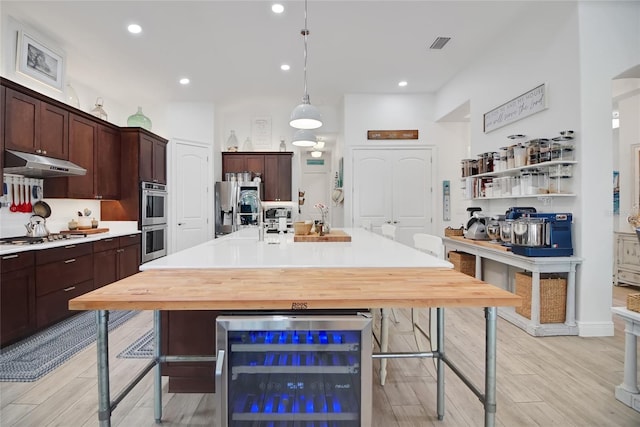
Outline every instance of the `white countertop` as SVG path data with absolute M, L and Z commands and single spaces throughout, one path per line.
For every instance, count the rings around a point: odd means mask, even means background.
M 83 237 L 72 237 L 68 239 L 63 239 L 50 242 L 35 244 L 16 245 L 6 244 L 0 244 L 0 256 L 10 254 L 27 251 L 48 249 L 65 246 L 71 244 L 78 244 L 101 240 L 108 238 L 117 237 L 140 233 L 139 230 L 128 231 L 122 230 L 115 230 L 117 231 L 112 231 L 90 235 Z
M 141 265 L 140 270 L 165 269 L 171 268 L 182 269 L 219 268 L 286 268 L 331 267 L 335 268 L 354 267 L 438 267 L 453 268 L 452 264 L 397 242 L 360 228 L 344 229 L 352 238 L 352 242 L 293 242 L 293 232 L 281 235 L 266 233 L 264 241 L 258 241 L 258 228 L 247 228 Z

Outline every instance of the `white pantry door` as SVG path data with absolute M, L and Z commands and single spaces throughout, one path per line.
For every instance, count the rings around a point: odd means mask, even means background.
M 176 160 L 176 180 L 175 195 L 171 198 L 176 201 L 176 221 L 174 225 L 175 237 L 175 251 L 179 251 L 204 242 L 213 238 L 210 228 L 208 215 L 210 211 L 209 207 L 213 205 L 210 186 L 210 167 L 208 159 L 209 148 L 181 141 L 177 141 L 175 146 Z
M 380 227 L 384 222 L 397 225 L 396 240 L 413 247 L 413 233 L 432 233 L 432 227 L 432 152 L 430 148 L 408 149 L 356 149 L 353 153 L 353 223 L 356 227 L 369 223 L 374 231 L 380 233 Z

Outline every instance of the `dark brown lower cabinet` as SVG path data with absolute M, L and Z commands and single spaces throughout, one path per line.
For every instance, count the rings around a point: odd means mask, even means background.
M 94 285 L 96 289 L 139 272 L 141 253 L 140 240 L 142 235 L 138 234 L 104 239 L 94 242 Z
M 215 355 L 216 340 L 215 335 L 216 329 L 215 325 L 216 317 L 222 312 L 216 311 L 165 311 L 161 313 L 162 341 L 161 348 L 162 354 L 175 355 Z M 200 363 L 173 362 L 162 364 L 162 376 L 169 376 L 169 392 L 180 393 L 194 392 L 199 393 L 210 393 L 215 391 L 215 380 L 214 376 L 215 362 Z
M 34 332 L 36 328 L 35 276 L 34 271 L 34 253 L 31 251 L 0 256 L 0 277 L 1 281 L 0 290 L 0 346 L 4 346 L 20 339 Z
M 70 244 L 63 247 L 36 251 L 36 275 L 36 325 L 38 329 L 45 327 L 77 313 L 68 309 L 68 300 L 93 290 L 93 243 L 83 243 L 81 244 Z

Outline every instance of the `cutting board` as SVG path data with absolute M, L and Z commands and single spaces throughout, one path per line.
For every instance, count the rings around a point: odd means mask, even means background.
M 497 250 L 506 251 L 504 252 L 510 251 L 510 248 L 497 243 L 493 243 L 489 241 L 485 241 L 479 240 L 468 239 L 462 236 L 448 236 L 447 238 L 454 240 L 485 247 Z
M 351 236 L 341 230 L 333 230 L 329 233 L 321 236 L 315 233 L 312 233 L 308 235 L 294 235 L 294 242 L 351 242 Z
M 60 231 L 61 234 L 82 235 L 88 235 L 95 234 L 104 233 L 109 231 L 109 228 L 93 228 L 89 229 L 84 229 L 68 230 L 64 230 Z

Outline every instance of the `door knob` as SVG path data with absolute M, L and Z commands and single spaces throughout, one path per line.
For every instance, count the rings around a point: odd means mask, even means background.
M 180 226 L 184 224 L 185 223 L 178 223 L 178 226 Z

